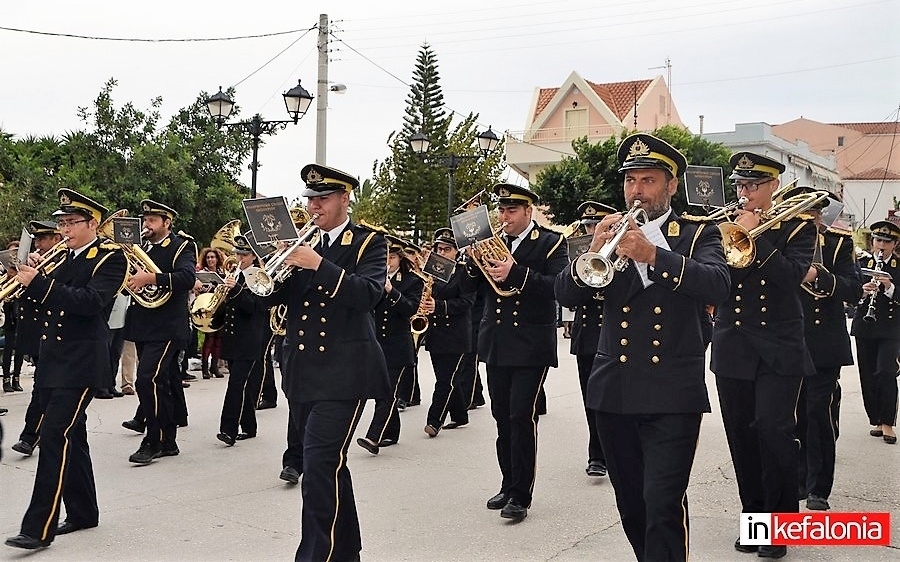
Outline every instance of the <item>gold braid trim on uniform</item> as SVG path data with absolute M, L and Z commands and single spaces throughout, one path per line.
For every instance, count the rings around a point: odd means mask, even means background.
M 341 450 L 340 456 L 334 474 L 334 487 L 335 510 L 329 537 L 330 545 L 328 553 L 325 559 L 327 562 L 331 562 L 334 549 L 335 537 L 335 528 L 337 524 L 338 516 L 340 509 L 340 499 L 338 477 L 340 471 L 342 467 L 346 466 L 346 452 L 349 445 L 349 441 L 352 437 L 357 423 L 359 419 L 364 401 L 357 401 L 357 406 L 349 425 Z
M 681 283 L 682 282 L 685 269 L 686 265 L 686 257 L 682 255 L 681 257 L 682 261 L 682 265 L 680 273 L 677 278 L 678 280 L 676 284 L 673 288 L 673 290 L 677 290 Z
M 362 255 L 367 246 L 372 239 L 377 233 L 372 231 L 366 238 L 363 242 L 358 253 L 356 263 L 358 264 L 362 257 Z
M 51 278 L 50 283 L 48 286 L 47 290 L 39 302 L 40 304 L 44 304 L 50 293 L 53 286 L 56 280 Z
M 791 239 L 805 226 L 806 226 L 806 222 L 805 221 L 800 224 L 792 231 L 788 237 L 787 241 L 790 242 Z
M 95 267 L 92 272 L 92 276 L 96 273 L 99 268 L 113 253 L 112 251 L 100 258 L 100 259 Z M 116 292 L 117 295 L 120 292 L 125 288 L 128 277 L 127 273 L 123 276 L 123 280 L 119 288 Z M 117 247 L 113 248 L 109 248 L 114 251 L 120 248 Z
M 550 257 L 553 253 L 560 245 L 563 241 L 564 237 L 560 235 L 558 240 L 557 242 L 550 250 L 545 257 L 549 259 Z
M 330 296 L 331 296 L 332 300 L 335 297 L 338 292 L 343 280 L 346 273 L 346 272 L 347 271 L 342 269 L 339 278 L 335 287 Z

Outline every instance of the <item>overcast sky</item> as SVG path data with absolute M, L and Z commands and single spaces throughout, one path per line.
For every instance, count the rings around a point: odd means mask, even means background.
M 900 0 L 761 0 L 752 3 L 727 0 L 635 0 L 627 3 L 596 0 L 512 0 L 435 2 L 336 0 L 321 3 L 223 0 L 208 2 L 160 0 L 148 3 L 95 0 L 48 0 L 4 6 L 0 26 L 52 33 L 138 39 L 192 39 L 266 34 L 313 28 L 322 12 L 329 14 L 339 41 L 331 43 L 330 81 L 348 86 L 345 95 L 329 95 L 327 164 L 367 179 L 374 163 L 387 155 L 386 137 L 400 127 L 416 56 L 422 43 L 429 42 L 437 56 L 446 105 L 454 111 L 480 113 L 479 123 L 498 132 L 523 130 L 535 87 L 558 87 L 573 70 L 594 83 L 665 77 L 665 60 L 670 58 L 674 103 L 685 124 L 696 133 L 702 113 L 705 132 L 733 131 L 735 123 L 764 121 L 775 125 L 801 116 L 824 122 L 878 122 L 896 119 L 900 100 L 900 43 L 896 36 Z M 108 78 L 118 79 L 113 101 L 149 108 L 150 100 L 161 95 L 163 121 L 201 93 L 235 84 L 244 119 L 258 112 L 268 119 L 286 119 L 281 93 L 301 81 L 314 95 L 317 71 L 316 32 L 219 42 L 111 42 L 0 30 L 0 129 L 18 136 L 56 134 L 83 128 L 76 114 L 78 106 L 90 106 Z M 308 115 L 260 148 L 259 192 L 294 197 L 300 188 L 299 169 L 315 159 L 315 102 Z M 508 180 L 525 184 L 514 172 Z

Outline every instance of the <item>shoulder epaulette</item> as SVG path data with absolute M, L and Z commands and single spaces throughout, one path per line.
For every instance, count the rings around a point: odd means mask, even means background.
M 854 236 L 851 230 L 839 228 L 833 226 L 827 228 L 828 232 L 841 236 L 850 237 Z
M 120 248 L 119 244 L 112 242 L 102 242 L 99 246 L 100 248 L 104 250 L 111 251 L 119 250 Z
M 715 220 L 703 215 L 692 215 L 684 213 L 676 218 L 689 223 L 695 223 L 699 224 L 706 223 L 715 222 Z
M 190 235 L 186 233 L 182 230 L 179 230 L 176 234 L 179 236 L 188 240 L 195 241 L 195 239 Z

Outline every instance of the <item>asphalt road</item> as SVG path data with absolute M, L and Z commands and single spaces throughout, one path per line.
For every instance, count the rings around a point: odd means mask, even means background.
M 500 477 L 494 454 L 495 428 L 487 406 L 472 412 L 470 425 L 430 438 L 423 431 L 433 380 L 427 352 L 421 354 L 422 405 L 403 411 L 401 442 L 373 457 L 353 443 L 348 457 L 363 531 L 363 561 L 483 561 L 506 560 L 563 562 L 634 559 L 620 524 L 610 481 L 585 476 L 587 435 L 574 358 L 568 354 L 568 340 L 559 339 L 560 367 L 550 371 L 546 385 L 549 413 L 539 421 L 539 466 L 532 507 L 526 520 L 513 525 L 485 507 L 485 501 L 499 490 Z M 92 402 L 89 411 L 89 435 L 101 509 L 100 527 L 58 537 L 49 548 L 33 554 L 0 545 L 0 560 L 83 561 L 223 561 L 292 560 L 300 535 L 300 489 L 278 480 L 288 412 L 282 399 L 277 409 L 259 412 L 259 436 L 228 448 L 215 439 L 226 379 L 198 380 L 187 391 L 191 425 L 179 432 L 180 456 L 160 459 L 145 467 L 131 465 L 126 459 L 139 445 L 140 437 L 119 425 L 133 415 L 137 397 Z M 830 499 L 833 511 L 884 511 L 900 514 L 899 448 L 869 436 L 855 368 L 842 370 L 843 400 L 835 489 Z M 731 546 L 738 534 L 739 501 L 715 394 L 713 376 L 707 378 L 714 412 L 705 416 L 690 486 L 691 560 L 698 561 L 753 560 L 755 555 L 736 553 Z M 1 419 L 7 432 L 0 469 L 0 535 L 15 536 L 30 497 L 37 457 L 25 458 L 9 449 L 21 427 L 29 393 L 3 394 L 0 404 L 11 411 Z M 892 547 L 791 548 L 786 561 L 900 561 L 900 526 L 895 516 L 892 526 Z M 374 407 L 369 403 L 357 434 L 363 434 Z M 25 377 L 23 384 L 29 391 L 32 378 Z

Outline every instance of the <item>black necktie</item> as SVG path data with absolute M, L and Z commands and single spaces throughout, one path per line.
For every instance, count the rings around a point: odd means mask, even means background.
M 329 235 L 326 231 L 326 233 L 322 233 L 321 238 L 320 255 L 324 254 L 324 252 L 328 249 L 330 241 L 329 240 Z
M 512 245 L 514 238 L 509 235 L 504 235 L 504 239 L 505 243 L 511 254 L 512 252 Z
M 75 251 L 71 249 L 69 250 L 68 251 L 68 261 L 70 261 L 74 260 L 75 256 Z

